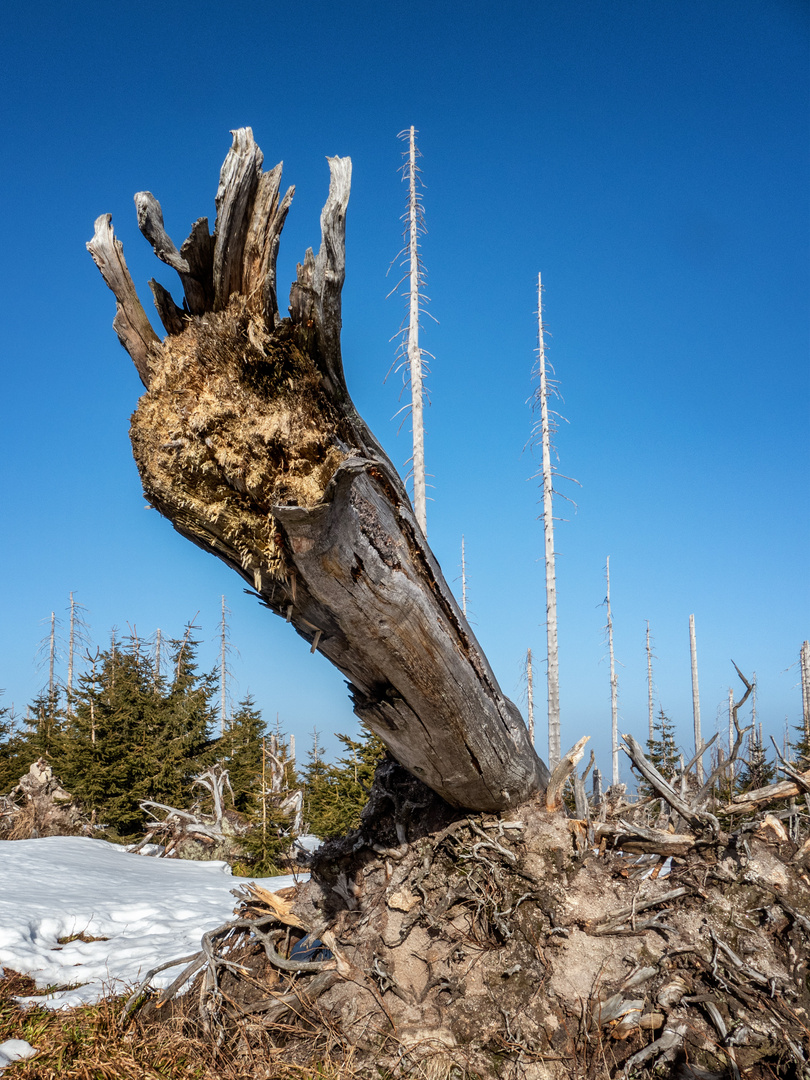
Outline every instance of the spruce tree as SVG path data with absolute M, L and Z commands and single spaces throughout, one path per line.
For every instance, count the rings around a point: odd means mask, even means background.
M 753 728 L 748 738 L 747 755 L 743 760 L 744 764 L 737 778 L 736 793 L 742 793 L 764 787 L 773 782 L 776 775 L 775 765 L 768 759 L 763 742 L 761 726 Z
M 672 779 L 678 768 L 678 751 L 675 741 L 675 727 L 673 722 L 665 713 L 661 706 L 657 718 L 653 725 L 654 738 L 648 739 L 647 746 L 648 751 L 647 756 L 666 780 Z
M 329 771 L 331 801 L 322 823 L 325 837 L 343 836 L 360 825 L 360 815 L 368 800 L 376 768 L 386 751 L 385 745 L 374 733 L 364 730 L 360 739 L 356 740 L 342 734 L 336 735 L 347 751 Z
M 197 669 L 197 650 L 199 642 L 191 637 L 192 626 L 188 626 L 183 639 L 169 641 L 170 657 L 168 679 L 150 679 L 158 694 L 145 735 L 144 751 L 149 760 L 148 779 L 140 797 L 183 808 L 194 798 L 191 783 L 194 776 L 218 758 L 218 741 L 211 736 L 216 717 L 213 702 L 217 687 L 216 673 L 200 674 Z
M 329 767 L 325 760 L 323 747 L 319 743 L 319 732 L 313 727 L 312 738 L 312 745 L 307 754 L 308 761 L 302 773 L 302 785 L 304 793 L 303 809 L 304 829 L 324 839 L 325 835 L 322 827 L 328 816 L 332 798 L 329 782 Z
M 144 820 L 139 803 L 148 785 L 150 768 L 149 739 L 156 702 L 151 680 L 150 666 L 139 652 L 114 643 L 109 650 L 99 655 L 92 671 L 80 675 L 72 714 L 66 729 L 60 767 L 62 782 L 80 801 L 96 822 L 112 827 L 120 836 L 130 836 L 138 832 Z
M 3 706 L 0 709 L 0 795 L 7 794 L 16 784 L 28 767 L 29 762 L 23 766 L 22 758 L 23 745 L 11 707 Z
M 238 705 L 227 726 L 219 748 L 220 754 L 228 769 L 230 781 L 234 796 L 234 808 L 243 813 L 251 811 L 261 787 L 262 767 L 262 746 L 265 730 L 260 710 L 256 707 L 254 699 L 249 693 Z
M 304 815 L 309 824 L 309 830 L 323 839 L 342 836 L 359 826 L 361 812 L 367 802 L 376 767 L 385 752 L 385 746 L 375 734 L 364 731 L 360 739 L 353 739 L 346 735 L 336 735 L 348 752 L 333 765 L 327 765 L 323 760 L 323 751 L 314 744 L 304 778 Z
M 46 759 L 55 769 L 60 755 L 63 732 L 62 728 L 63 714 L 59 704 L 59 694 L 58 689 L 52 694 L 49 689 L 45 689 L 32 701 L 26 723 L 26 731 L 22 734 L 23 758 L 27 763 L 25 768 L 40 757 Z

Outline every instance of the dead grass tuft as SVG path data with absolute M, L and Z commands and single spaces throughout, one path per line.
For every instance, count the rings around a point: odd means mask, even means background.
M 5 968 L 5 977 L 0 980 L 0 1043 L 8 1039 L 24 1039 L 37 1049 L 36 1057 L 13 1064 L 13 1080 L 199 1080 L 359 1080 L 369 1074 L 360 1070 L 352 1053 L 326 1054 L 314 1061 L 300 1064 L 280 1060 L 281 1049 L 273 1046 L 265 1032 L 266 1046 L 249 1046 L 247 1040 L 239 1040 L 225 1048 L 218 1048 L 214 1039 L 204 1036 L 180 1014 L 159 1022 L 135 1018 L 123 1028 L 119 1025 L 125 997 L 105 999 L 96 1004 L 53 1012 L 39 1006 L 21 1006 L 15 999 L 19 996 L 28 996 L 37 992 L 33 978 Z

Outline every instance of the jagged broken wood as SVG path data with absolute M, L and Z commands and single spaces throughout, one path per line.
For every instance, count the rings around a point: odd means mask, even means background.
M 178 306 L 163 286 L 153 285 L 156 306 L 168 336 L 160 342 L 140 304 L 108 215 L 101 215 L 88 248 L 118 303 L 114 326 L 147 389 L 132 420 L 131 439 L 146 497 L 179 532 L 235 569 L 270 610 L 280 615 L 347 677 L 356 715 L 385 742 L 397 760 L 455 806 L 492 811 L 520 802 L 547 783 L 548 771 L 533 749 L 518 709 L 501 690 L 420 529 L 399 475 L 354 407 L 345 382 L 340 348 L 341 294 L 345 272 L 345 221 L 352 168 L 348 158 L 330 158 L 331 185 L 321 218 L 322 240 L 317 257 L 308 249 L 290 293 L 290 318 L 280 318 L 276 296 L 276 254 L 293 189 L 280 199 L 281 166 L 263 173 L 262 156 L 249 128 L 237 130 L 220 176 L 214 234 L 201 218 L 178 250 L 167 234 L 160 205 L 149 192 L 136 195 L 139 225 L 158 256 L 180 274 L 185 300 Z

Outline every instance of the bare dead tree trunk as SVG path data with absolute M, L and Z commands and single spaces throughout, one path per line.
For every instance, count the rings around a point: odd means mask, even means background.
M 700 700 L 699 695 L 695 625 L 694 614 L 690 614 L 689 619 L 691 668 L 693 712 L 696 764 L 696 774 L 698 783 L 702 786 L 704 779 L 704 774 L 702 756 L 703 744 L 701 732 Z
M 75 619 L 75 604 L 73 592 L 69 593 L 70 602 L 69 631 L 68 658 L 67 682 L 66 687 L 66 708 L 68 717 L 72 714 L 72 702 L 74 659 L 75 631 L 76 630 Z
M 803 717 L 803 731 L 805 743 L 810 747 L 810 641 L 803 641 L 800 652 L 800 663 Z
M 155 653 L 154 676 L 154 682 L 153 684 L 156 688 L 159 682 L 161 674 L 161 660 L 162 638 L 162 633 L 159 627 L 156 632 Z
M 221 601 L 220 651 L 220 698 L 221 726 L 221 737 L 225 735 L 227 720 L 226 698 L 227 694 L 227 666 L 226 662 L 227 650 L 227 634 L 226 607 L 225 596 L 222 594 Z
M 607 626 L 609 653 L 611 698 L 611 737 L 612 759 L 612 785 L 617 785 L 619 781 L 619 753 L 618 730 L 618 684 L 616 672 L 613 636 L 613 625 L 610 592 L 610 584 L 609 555 L 606 559 L 606 592 Z
M 540 434 L 541 438 L 545 575 L 546 591 L 546 614 L 548 706 L 548 735 L 549 765 L 552 770 L 559 764 L 561 752 L 557 612 L 553 504 L 553 471 L 551 461 L 551 449 L 548 398 L 549 391 L 546 366 L 544 331 L 542 313 L 542 279 L 538 273 L 538 354 L 537 368 L 539 382 L 537 402 L 541 413 Z
M 649 744 L 652 744 L 654 739 L 654 716 L 653 693 L 652 658 L 649 620 L 646 621 L 646 644 L 647 666 L 648 702 L 648 716 Z
M 415 128 L 411 126 L 408 133 L 409 151 L 404 173 L 409 185 L 408 219 L 409 309 L 407 344 L 407 352 L 411 393 L 411 405 L 413 448 L 412 469 L 414 498 L 413 503 L 416 518 L 426 537 L 426 489 L 424 443 L 424 425 L 423 352 L 419 344 L 420 308 L 422 293 L 423 275 L 419 250 L 419 235 L 424 231 L 422 206 L 417 183 L 418 173 Z
M 533 701 L 533 678 L 532 655 L 531 648 L 528 648 L 526 662 L 527 686 L 527 703 L 528 727 L 530 740 L 533 746 L 535 745 L 534 706 Z
M 97 647 L 95 654 L 91 659 L 92 667 L 91 696 L 90 694 L 90 716 L 91 744 L 95 746 L 96 740 L 95 702 L 97 679 L 97 664 L 100 657 L 100 651 Z
M 348 159 L 330 158 L 331 188 L 321 217 L 322 241 L 318 256 L 308 250 L 291 290 L 289 319 L 280 318 L 276 297 L 276 253 L 293 190 L 280 198 L 281 167 L 262 172 L 262 155 L 249 128 L 237 130 L 220 176 L 214 234 L 200 218 L 179 251 L 167 235 L 159 202 L 147 191 L 136 195 L 139 225 L 160 258 L 179 271 L 186 307 L 179 307 L 164 288 L 152 282 L 156 306 L 168 335 L 162 343 L 148 325 L 107 214 L 99 217 L 89 249 L 118 303 L 114 326 L 147 387 L 132 421 L 131 440 L 147 499 L 188 539 L 221 559 L 247 581 L 264 605 L 287 621 L 346 676 L 357 716 L 380 737 L 399 761 L 453 805 L 485 810 L 513 805 L 547 783 L 548 771 L 534 752 L 518 708 L 504 696 L 427 543 L 398 474 L 353 405 L 345 382 L 340 348 L 341 294 L 345 271 L 345 220 L 352 167 Z
M 56 702 L 55 669 L 55 612 L 51 613 L 49 640 L 49 688 L 48 692 L 49 714 L 49 721 L 52 722 L 54 717 Z
M 461 548 L 461 570 L 462 592 L 462 612 L 467 619 L 467 587 L 466 564 L 465 541 L 464 535 L 462 535 Z

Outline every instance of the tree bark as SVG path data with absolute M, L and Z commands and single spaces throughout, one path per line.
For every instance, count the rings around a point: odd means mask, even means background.
M 704 781 L 704 775 L 702 755 L 704 748 L 702 739 L 698 674 L 695 626 L 694 614 L 690 614 L 689 619 L 691 667 L 693 710 L 694 731 L 696 760 L 696 774 L 698 783 L 702 785 Z
M 118 303 L 115 328 L 147 388 L 132 419 L 131 439 L 146 497 L 180 533 L 234 568 L 269 609 L 284 618 L 347 677 L 356 714 L 406 767 L 453 805 L 492 811 L 520 802 L 547 782 L 549 772 L 533 750 L 518 709 L 501 690 L 420 529 L 400 477 L 353 405 L 344 378 L 340 347 L 341 293 L 345 271 L 345 221 L 351 173 L 350 159 L 330 158 L 331 185 L 321 218 L 322 242 L 317 257 L 308 249 L 291 290 L 289 319 L 280 318 L 276 298 L 276 253 L 293 188 L 279 201 L 281 166 L 263 174 L 261 153 L 248 127 L 236 132 L 217 189 L 217 219 L 213 237 L 202 218 L 178 252 L 166 233 L 159 204 L 149 192 L 136 195 L 139 223 L 159 257 L 179 272 L 186 298 L 182 309 L 162 293 L 158 305 L 168 336 L 161 343 L 147 323 L 107 214 L 100 217 L 88 248 Z
M 551 449 L 548 401 L 549 391 L 545 355 L 545 342 L 542 312 L 542 276 L 538 273 L 538 358 L 536 370 L 539 378 L 537 397 L 541 415 L 540 429 L 541 439 L 545 574 L 546 589 L 547 687 L 548 746 L 550 768 L 555 769 L 560 760 L 561 746 L 556 579 L 553 514 L 553 470 L 551 462 Z

